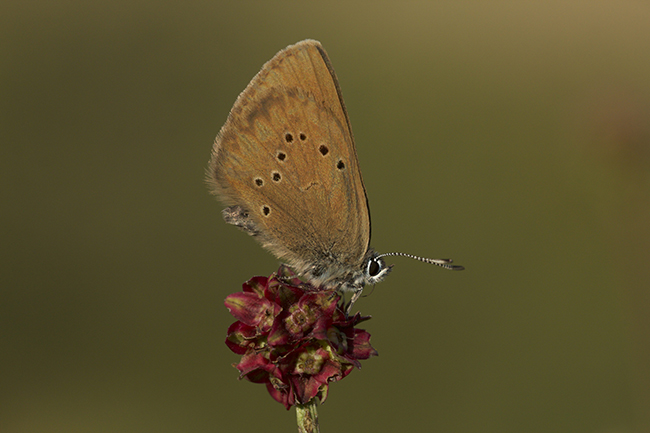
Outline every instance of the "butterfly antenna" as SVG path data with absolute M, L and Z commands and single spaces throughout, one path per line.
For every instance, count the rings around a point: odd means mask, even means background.
M 388 253 L 381 254 L 377 257 L 396 256 L 406 257 L 413 259 L 438 266 L 450 270 L 456 270 L 460 271 L 466 269 L 462 266 L 458 265 L 452 265 L 453 259 L 434 259 L 426 258 L 404 253 L 396 252 Z

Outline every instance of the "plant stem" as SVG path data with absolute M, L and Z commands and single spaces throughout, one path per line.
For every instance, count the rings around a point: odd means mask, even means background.
M 317 408 L 318 399 L 314 397 L 311 401 L 304 405 L 296 404 L 296 410 L 298 429 L 299 433 L 319 433 L 319 428 Z

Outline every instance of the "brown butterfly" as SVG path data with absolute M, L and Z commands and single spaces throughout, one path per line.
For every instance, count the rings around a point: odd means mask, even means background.
M 286 261 L 304 279 L 315 287 L 354 292 L 348 310 L 361 294 L 364 286 L 382 281 L 392 269 L 382 258 L 386 256 L 405 256 L 453 270 L 463 270 L 462 266 L 451 265 L 451 259 L 428 259 L 401 253 L 377 254 L 370 246 L 370 216 L 366 193 L 362 179 L 350 124 L 337 78 L 326 53 L 320 43 L 314 40 L 304 40 L 281 51 L 265 64 L 237 99 L 225 123 L 216 138 L 208 171 L 208 179 L 212 192 L 229 206 L 223 212 L 224 220 L 243 229 L 279 258 Z

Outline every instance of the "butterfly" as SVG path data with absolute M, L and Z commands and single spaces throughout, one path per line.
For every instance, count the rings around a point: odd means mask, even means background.
M 207 177 L 211 191 L 228 206 L 222 213 L 225 221 L 236 226 L 251 235 L 275 256 L 287 262 L 298 275 L 316 288 L 352 293 L 348 311 L 361 294 L 365 285 L 381 282 L 391 272 L 392 266 L 386 266 L 383 256 L 405 256 L 453 270 L 462 270 L 462 266 L 451 265 L 451 259 L 429 259 L 402 253 L 379 254 L 370 247 L 371 228 L 368 201 L 362 178 L 349 119 L 335 72 L 325 51 L 317 40 L 304 40 L 282 50 L 266 63 L 237 99 L 215 140 Z

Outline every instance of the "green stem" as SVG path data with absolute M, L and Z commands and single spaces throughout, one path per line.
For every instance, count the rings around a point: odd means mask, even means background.
M 318 399 L 314 397 L 311 401 L 304 405 L 296 404 L 296 410 L 298 429 L 299 433 L 319 433 L 319 428 L 317 408 Z

